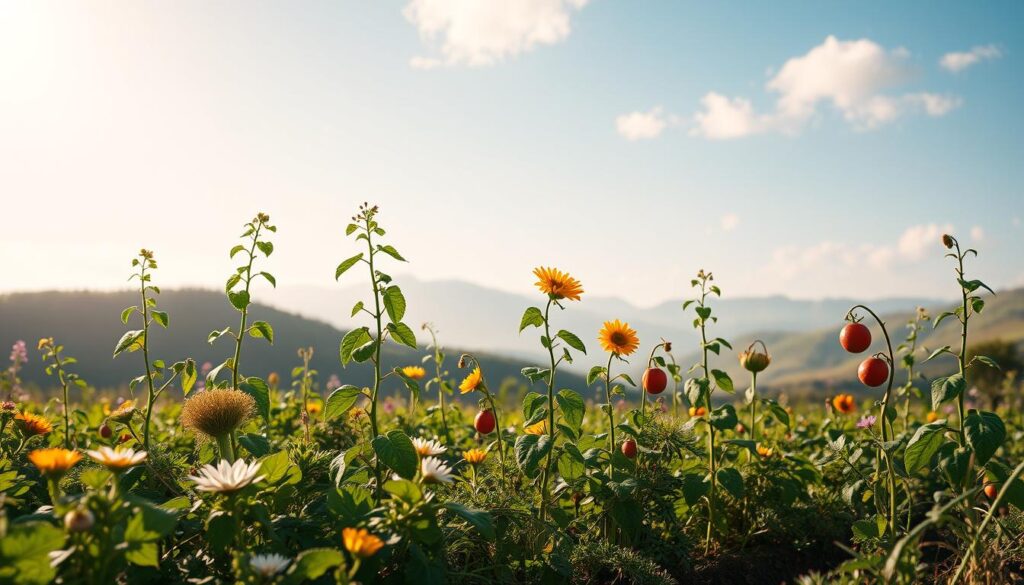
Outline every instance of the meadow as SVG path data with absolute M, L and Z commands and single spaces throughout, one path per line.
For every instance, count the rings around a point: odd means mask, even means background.
M 388 241 L 378 207 L 364 203 L 340 235 L 336 280 L 369 277 L 364 298 L 337 310 L 351 315 L 351 328 L 337 341 L 339 366 L 370 365 L 374 380 L 364 386 L 324 381 L 311 365 L 312 349 L 298 349 L 293 370 L 257 377 L 246 357 L 251 344 L 274 344 L 274 326 L 249 314 L 260 288 L 278 284 L 261 266 L 274 251 L 275 224 L 260 212 L 241 231 L 223 292 L 238 321 L 210 324 L 206 342 L 223 351 L 224 361 L 206 368 L 190 358 L 169 364 L 151 350 L 150 341 L 176 325 L 173 315 L 161 310 L 157 256 L 143 249 L 129 263 L 138 301 L 120 314 L 124 336 L 94 341 L 112 347 L 112 358 L 137 364 L 137 376 L 117 395 L 103 394 L 76 374 L 76 360 L 55 337 L 15 342 L 0 390 L 0 583 L 725 583 L 1006 583 L 1024 581 L 1024 445 L 1019 381 L 971 344 L 971 321 L 995 293 L 970 271 L 975 249 L 964 249 L 953 235 L 941 236 L 959 306 L 933 316 L 922 310 L 908 323 L 887 323 L 866 303 L 835 316 L 836 344 L 864 361 L 848 375 L 867 389 L 867 401 L 839 392 L 820 402 L 787 402 L 758 389 L 758 375 L 772 368 L 772 347 L 757 339 L 724 339 L 716 333 L 716 302 L 723 295 L 711 271 L 699 271 L 679 300 L 679 321 L 691 324 L 701 341 L 692 348 L 664 339 L 644 339 L 612 314 L 600 331 L 567 331 L 559 322 L 591 293 L 571 273 L 541 264 L 534 272 L 536 303 L 509 317 L 510 329 L 493 334 L 536 337 L 538 360 L 521 368 L 523 392 L 499 392 L 483 357 L 447 354 L 435 327 L 404 322 L 408 301 L 390 272 L 406 260 Z M 45 362 L 53 392 L 27 392 L 18 373 L 29 359 Z M 581 366 L 602 399 L 595 401 L 559 384 L 569 365 Z M 946 328 L 957 330 L 957 344 L 926 348 L 917 341 L 920 331 Z M 384 367 L 382 354 L 394 343 L 417 357 L 403 367 Z M 983 401 L 973 383 L 996 372 L 1003 381 L 998 394 Z M 714 367 L 713 359 L 738 362 L 742 377 Z M 923 376 L 925 363 L 943 366 L 939 376 Z M 696 363 L 678 363 L 675 357 L 697 351 Z

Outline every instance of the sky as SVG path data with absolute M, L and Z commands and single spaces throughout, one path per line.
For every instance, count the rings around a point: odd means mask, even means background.
M 798 298 L 915 296 L 953 297 L 958 291 L 938 237 L 949 230 L 981 253 L 967 270 L 996 288 L 1024 285 L 1024 67 L 1024 4 L 1017 2 L 776 2 L 768 3 L 599 0 L 429 0 L 317 2 L 62 2 L 2 0 L 0 18 L 0 291 L 125 287 L 138 248 L 153 249 L 161 265 L 155 281 L 164 286 L 220 287 L 234 266 L 227 256 L 245 222 L 264 210 L 278 226 L 274 254 L 265 265 L 282 285 L 334 285 L 334 266 L 359 250 L 342 232 L 361 201 L 378 203 L 389 240 L 411 262 L 389 270 L 423 279 L 460 279 L 508 291 L 532 291 L 532 267 L 549 264 L 580 278 L 588 294 L 620 297 L 642 306 L 689 295 L 689 278 L 701 267 L 712 271 L 727 296 L 787 295 Z

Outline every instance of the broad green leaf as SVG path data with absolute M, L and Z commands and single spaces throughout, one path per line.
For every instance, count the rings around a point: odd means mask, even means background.
M 555 397 L 559 407 L 563 420 L 573 429 L 578 433 L 581 427 L 585 412 L 585 404 L 581 396 L 572 390 L 564 389 L 558 392 Z
M 352 354 L 354 350 L 362 346 L 368 342 L 372 341 L 367 327 L 363 327 L 351 330 L 342 338 L 339 353 L 342 365 L 345 366 L 352 358 Z
M 388 315 L 392 323 L 400 323 L 406 312 L 406 301 L 399 287 L 397 286 L 390 286 L 383 292 L 383 301 Z
M 932 459 L 946 441 L 944 434 L 946 427 L 946 420 L 940 420 L 919 427 L 907 445 L 904 455 L 904 465 L 908 473 L 912 474 L 928 465 Z
M 64 548 L 65 535 L 63 530 L 47 522 L 36 521 L 11 524 L 4 538 L 0 539 L 0 583 L 16 583 L 30 585 L 45 585 L 55 579 L 56 571 L 50 564 L 49 553 Z
M 398 323 L 388 323 L 387 328 L 393 339 L 399 344 L 404 345 L 413 349 L 417 349 L 417 344 L 414 332 L 405 324 L 400 322 Z
M 265 338 L 271 345 L 273 344 L 274 332 L 270 324 L 264 321 L 255 321 L 251 326 L 249 332 L 252 337 L 257 338 Z
M 411 440 L 404 432 L 397 430 L 392 430 L 385 436 L 378 436 L 372 442 L 373 449 L 380 461 L 401 477 L 407 479 L 412 479 L 416 474 L 419 462 L 415 448 Z
M 742 475 L 736 468 L 730 467 L 722 468 L 717 471 L 717 477 L 718 483 L 726 489 L 732 497 L 739 500 L 743 498 L 744 492 L 744 484 Z
M 324 411 L 326 421 L 331 421 L 347 411 L 354 405 L 361 393 L 360 389 L 352 385 L 343 385 L 332 392 L 327 399 Z
M 544 325 L 543 313 L 537 307 L 528 307 L 524 313 L 519 328 L 519 332 L 520 332 L 529 326 L 540 327 Z
M 285 582 L 291 585 L 317 580 L 331 569 L 344 564 L 345 560 L 341 551 L 327 548 L 319 548 L 306 550 L 300 553 L 293 564 L 289 568 L 285 576 Z
M 518 437 L 515 444 L 515 455 L 520 468 L 526 476 L 532 478 L 536 476 L 538 472 L 538 467 L 542 459 L 546 457 L 551 448 L 550 435 L 539 435 L 525 434 Z
M 959 396 L 965 390 L 965 379 L 960 373 L 956 373 L 947 377 L 941 377 L 934 380 L 931 385 L 932 411 L 938 411 L 942 404 Z
M 566 330 L 561 330 L 557 333 L 557 337 L 561 338 L 567 344 L 574 349 L 582 353 L 586 354 L 585 344 L 574 334 Z
M 155 311 L 155 310 L 150 313 L 152 316 L 154 321 L 156 322 L 166 329 L 169 324 L 169 317 L 167 313 L 162 311 Z
M 964 430 L 967 443 L 975 454 L 977 465 L 985 465 L 1004 441 L 1006 436 L 1006 429 L 1000 417 L 995 413 L 971 409 L 964 420 Z
M 248 292 L 243 290 L 244 291 L 232 292 L 228 292 L 229 301 L 237 310 L 241 311 L 247 308 L 250 303 L 250 296 Z
M 378 246 L 378 250 L 387 254 L 397 260 L 405 262 L 407 260 L 400 255 L 398 251 L 391 245 L 386 245 L 382 246 Z
M 338 265 L 335 276 L 336 280 L 338 280 L 342 274 L 348 270 L 362 259 L 364 255 L 363 253 L 359 253 L 347 259 Z
M 114 358 L 125 351 L 132 352 L 142 349 L 146 333 L 142 330 L 127 331 L 120 339 L 116 345 L 113 354 Z
M 711 374 L 715 381 L 717 387 L 728 393 L 734 393 L 734 386 L 731 378 L 725 371 L 714 369 L 711 370 Z
M 256 403 L 257 410 L 263 419 L 269 424 L 270 420 L 270 393 L 269 388 L 265 381 L 257 377 L 248 377 L 244 381 L 239 383 L 239 389 L 252 396 Z
M 730 404 L 725 404 L 711 411 L 710 422 L 715 428 L 721 430 L 727 430 L 735 428 L 738 421 L 734 406 Z
M 496 535 L 494 525 L 490 515 L 487 511 L 469 508 L 457 502 L 446 502 L 443 506 L 448 510 L 459 516 L 471 525 L 485 538 L 489 540 L 494 540 Z

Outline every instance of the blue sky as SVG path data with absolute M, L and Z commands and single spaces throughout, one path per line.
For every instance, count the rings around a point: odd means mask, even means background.
M 395 2 L 4 3 L 0 12 L 0 158 L 9 167 L 0 176 L 7 214 L 0 246 L 4 290 L 120 287 L 137 247 L 155 249 L 165 285 L 218 286 L 232 267 L 225 257 L 240 225 L 260 209 L 270 213 L 281 228 L 271 266 L 281 284 L 332 284 L 333 267 L 353 250 L 340 231 L 361 200 L 377 201 L 394 243 L 412 262 L 403 271 L 421 278 L 460 278 L 507 290 L 528 291 L 533 265 L 556 265 L 580 277 L 590 295 L 619 296 L 643 305 L 685 295 L 690 274 L 702 267 L 713 270 L 729 295 L 874 296 L 950 296 L 956 293 L 937 238 L 948 227 L 983 253 L 975 269 L 992 286 L 1024 286 L 1024 164 L 1024 77 L 1020 59 L 1024 5 L 1017 3 L 718 3 L 593 0 L 414 0 Z

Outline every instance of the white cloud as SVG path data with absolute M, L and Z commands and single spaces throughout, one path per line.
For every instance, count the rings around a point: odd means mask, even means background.
M 720 221 L 721 227 L 724 231 L 728 232 L 734 230 L 739 224 L 740 220 L 738 216 L 734 213 L 728 213 L 721 217 Z
M 422 39 L 439 50 L 442 58 L 414 57 L 409 64 L 416 68 L 432 68 L 439 65 L 480 67 L 493 65 L 507 58 L 532 50 L 538 46 L 555 44 L 565 40 L 570 35 L 572 14 L 585 6 L 588 0 L 413 0 L 402 9 L 404 17 L 416 26 Z
M 660 105 L 647 112 L 636 111 L 618 116 L 616 120 L 616 130 L 621 136 L 630 141 L 655 138 L 662 133 L 668 123 Z
M 907 228 L 900 237 L 897 244 L 898 253 L 909 262 L 923 259 L 929 252 L 941 246 L 941 236 L 946 233 L 950 233 L 954 230 L 951 224 L 940 225 L 934 224 L 912 226 Z
M 434 69 L 443 65 L 443 62 L 438 59 L 419 56 L 414 56 L 409 61 L 410 67 L 414 69 L 427 70 Z
M 979 242 L 983 241 L 985 237 L 985 233 L 984 229 L 980 226 L 973 226 L 970 231 L 970 235 L 973 242 Z
M 939 62 L 940 66 L 953 73 L 957 73 L 970 67 L 982 61 L 995 59 L 1002 56 L 1000 49 L 993 44 L 982 46 L 976 46 L 965 52 L 951 52 L 943 55 Z
M 889 50 L 868 39 L 844 41 L 831 36 L 802 56 L 790 58 L 766 84 L 766 89 L 778 95 L 773 111 L 767 114 L 759 114 L 754 111 L 750 100 L 740 97 L 730 98 L 711 91 L 701 99 L 702 109 L 695 114 L 692 134 L 714 139 L 731 139 L 768 131 L 796 133 L 818 115 L 822 104 L 829 105 L 841 113 L 844 119 L 858 130 L 868 130 L 876 128 L 914 111 L 922 111 L 931 116 L 942 116 L 961 104 L 960 98 L 924 92 L 892 95 L 888 92 L 911 81 L 913 73 L 908 63 L 909 52 L 902 48 Z

